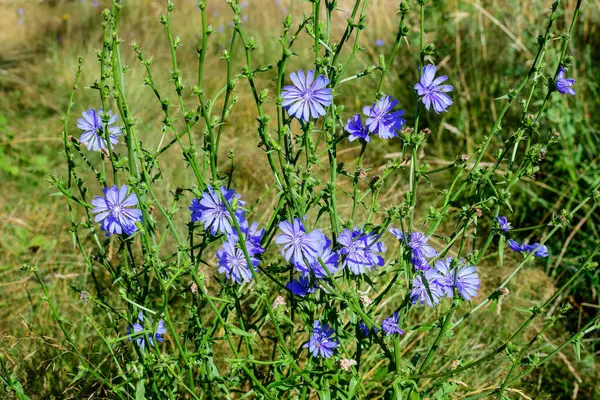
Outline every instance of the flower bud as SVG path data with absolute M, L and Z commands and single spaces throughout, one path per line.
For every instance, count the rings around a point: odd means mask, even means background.
M 80 293 L 80 300 L 87 304 L 89 301 L 89 296 L 88 292 L 82 290 Z
M 426 44 L 423 50 L 423 54 L 426 55 L 433 55 L 435 52 L 435 48 L 434 44 L 428 43 L 430 44 Z
M 481 209 L 475 206 L 472 206 L 471 209 L 477 216 L 478 217 L 482 217 L 483 213 Z
M 190 287 L 190 291 L 195 295 L 198 294 L 199 289 L 198 285 L 194 282 Z

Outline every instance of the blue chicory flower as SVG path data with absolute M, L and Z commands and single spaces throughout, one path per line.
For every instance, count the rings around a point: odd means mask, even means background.
M 529 245 L 524 243 L 522 244 L 512 239 L 508 239 L 508 245 L 510 249 L 516 252 L 527 253 L 534 252 L 534 256 L 540 258 L 544 258 L 549 256 L 549 252 L 546 245 L 541 245 L 537 242 L 533 244 Z
M 543 245 L 540 245 L 540 244 L 536 242 L 536 243 L 530 245 L 524 244 L 522 245 L 523 249 L 523 252 L 534 252 L 534 256 L 540 258 L 544 258 L 549 256 L 549 252 L 547 246 Z
M 511 224 L 508 220 L 506 216 L 501 216 L 503 217 L 496 217 L 497 223 L 498 221 L 499 226 L 502 231 L 507 232 L 511 229 L 512 229 L 512 225 Z
M 477 295 L 480 285 L 480 279 L 475 267 L 466 264 L 464 265 L 459 265 L 452 270 L 452 274 L 448 277 L 454 284 L 459 293 L 465 300 L 469 301 Z
M 509 239 L 507 243 L 510 249 L 516 252 L 523 252 L 524 250 L 523 245 L 516 241 L 512 239 Z
M 298 296 L 303 297 L 310 293 L 313 293 L 316 289 L 316 287 L 312 285 L 309 278 L 305 276 L 301 276 L 298 280 L 293 280 L 287 283 L 286 288 L 294 295 Z
M 358 326 L 358 327 L 360 331 L 364 336 L 365 337 L 369 337 L 369 330 L 367 326 L 364 322 L 360 322 Z
M 333 328 L 331 330 L 328 324 L 321 325 L 321 321 L 316 320 L 313 325 L 313 332 L 308 342 L 301 347 L 308 348 L 313 357 L 330 358 L 333 354 L 334 351 L 339 345 L 336 339 L 332 337 L 334 334 Z
M 354 230 L 344 229 L 338 237 L 338 243 L 342 246 L 339 252 L 342 256 L 342 266 L 347 268 L 356 275 L 362 274 L 373 268 L 384 265 L 384 259 L 378 253 L 385 252 L 386 250 L 384 243 L 379 241 L 380 236 L 373 233 L 365 233 L 363 229 L 354 228 Z
M 135 223 L 142 220 L 142 211 L 133 207 L 139 204 L 135 193 L 128 195 L 129 188 L 125 184 L 119 189 L 115 186 L 103 189 L 104 197 L 100 196 L 95 197 L 91 202 L 94 207 L 91 212 L 98 215 L 95 216 L 95 222 L 101 222 L 101 229 L 106 232 L 107 238 L 113 234 L 120 234 L 131 235 L 138 230 Z
M 561 66 L 559 71 L 555 85 L 557 90 L 562 94 L 575 95 L 576 91 L 571 87 L 575 82 L 575 80 L 570 78 L 565 78 L 565 70 L 563 66 Z
M 283 233 L 276 236 L 275 241 L 278 245 L 282 246 L 281 253 L 287 261 L 291 261 L 294 264 L 305 264 L 308 262 L 310 266 L 322 253 L 327 242 L 326 238 L 319 229 L 314 230 L 310 233 L 306 233 L 304 226 L 300 218 L 295 218 L 293 222 L 283 221 L 278 226 Z
M 426 271 L 430 269 L 431 267 L 429 264 L 429 260 L 424 257 L 414 256 L 414 254 L 411 258 L 411 262 L 416 270 L 421 271 Z
M 390 227 L 388 231 L 399 241 L 403 241 L 404 239 L 404 235 L 401 229 Z
M 240 248 L 235 238 L 230 237 L 216 253 L 219 267 L 218 272 L 223 274 L 234 283 L 240 284 L 243 282 L 249 282 L 253 279 L 253 275 L 247 262 L 244 252 Z M 249 254 L 249 258 L 251 263 L 251 267 L 256 272 L 256 268 L 259 264 L 259 260 Z
M 301 70 L 290 73 L 290 78 L 294 86 L 285 86 L 282 91 L 281 95 L 282 99 L 282 106 L 286 108 L 289 114 L 302 121 L 309 121 L 310 118 L 315 118 L 326 115 L 325 108 L 330 105 L 333 97 L 330 88 L 326 88 L 330 81 L 325 76 L 321 75 L 314 79 L 315 71 L 309 70 L 306 74 Z
M 440 302 L 440 298 L 444 297 L 445 291 L 439 281 L 439 275 L 433 270 L 428 270 L 422 275 L 416 275 L 413 280 L 413 284 L 410 296 L 412 304 L 418 303 L 422 305 L 426 304 L 427 306 L 432 307 Z M 428 285 L 429 290 L 426 289 Z
M 148 334 L 148 340 L 151 346 L 154 346 L 154 339 L 160 342 L 165 341 L 163 336 L 167 331 L 165 324 L 163 320 L 159 320 L 156 332 L 152 335 L 153 334 Z M 142 312 L 139 312 L 138 317 L 139 323 L 134 323 L 129 327 L 127 329 L 127 334 L 130 335 L 133 333 L 141 332 L 145 330 L 144 325 L 144 317 Z M 146 335 L 141 335 L 135 339 L 138 346 L 143 349 L 145 348 L 146 339 Z M 129 341 L 133 340 L 129 337 Z
M 401 116 L 404 115 L 404 110 L 394 111 L 393 110 L 399 102 L 390 96 L 385 96 L 371 105 L 363 107 L 363 114 L 367 116 L 366 125 L 368 129 L 372 134 L 376 134 L 383 139 L 389 139 L 398 135 L 397 133 L 406 122 Z
M 377 39 L 375 43 L 377 45 L 375 46 L 382 47 L 384 45 L 384 41 L 381 39 Z
M 248 253 L 252 256 L 262 254 L 265 250 L 261 245 L 261 241 L 263 236 L 265 232 L 265 229 L 258 229 L 258 223 L 254 222 L 249 227 L 246 219 L 240 222 L 240 229 L 244 236 Z M 237 230 L 233 230 L 233 233 L 228 237 L 233 239 L 238 242 L 238 237 Z
M 347 123 L 345 126 L 345 130 L 350 134 L 348 138 L 350 142 L 355 141 L 353 140 L 359 139 L 366 142 L 370 142 L 371 141 L 370 137 L 370 133 L 368 129 L 363 125 L 360 113 L 355 115 L 348 119 Z
M 442 286 L 445 296 L 452 298 L 454 293 L 454 287 L 458 292 L 467 302 L 477 295 L 480 285 L 480 279 L 475 267 L 467 264 L 461 259 L 456 267 L 451 267 L 453 259 L 450 257 L 436 261 L 434 265 L 436 274 L 436 280 L 438 284 Z
M 398 312 L 395 312 L 392 317 L 387 318 L 383 320 L 382 325 L 382 329 L 386 334 L 388 336 L 395 334 L 404 335 L 405 331 L 399 327 L 399 321 Z
M 324 244 L 321 253 L 316 256 L 314 260 L 308 262 L 308 267 L 306 262 L 295 262 L 294 266 L 303 276 L 307 276 L 312 273 L 318 279 L 323 279 L 328 278 L 328 274 L 319 261 L 319 257 L 321 259 L 329 271 L 333 275 L 338 271 L 339 267 L 338 268 L 339 254 L 331 249 L 331 242 L 327 237 L 323 235 Z
M 431 246 L 428 245 L 429 238 L 424 234 L 420 232 L 416 231 L 416 232 L 411 233 L 408 244 L 408 246 L 411 250 L 413 255 L 418 257 L 422 257 L 429 258 L 437 256 L 438 252 Z
M 431 258 L 437 256 L 438 253 L 432 246 L 428 245 L 429 238 L 421 232 L 416 231 L 408 235 L 408 241 L 407 245 L 411 250 L 414 259 L 423 258 Z M 400 241 L 405 241 L 405 236 L 402 231 L 396 228 L 390 228 L 389 231 L 393 235 Z
M 434 112 L 438 113 L 447 111 L 448 107 L 453 104 L 452 99 L 445 93 L 452 91 L 453 87 L 450 85 L 440 85 L 449 78 L 445 75 L 434 79 L 437 69 L 436 65 L 430 64 L 423 68 L 423 72 L 420 79 L 420 82 L 415 85 L 414 88 L 428 111 L 433 103 Z
M 212 235 L 219 233 L 230 235 L 237 233 L 235 229 L 232 225 L 233 221 L 229 212 L 220 195 L 209 185 L 202 195 L 201 199 L 193 199 L 189 209 L 191 212 L 191 220 L 194 222 L 198 221 L 202 223 L 205 230 L 209 230 Z M 239 207 L 243 206 L 246 203 L 240 199 L 240 195 L 236 193 L 234 189 L 227 190 L 225 186 L 221 186 L 220 190 L 225 200 L 231 207 L 235 198 Z M 243 224 L 245 213 L 244 209 L 238 208 L 234 212 L 239 224 Z
M 369 337 L 372 331 L 373 332 L 377 332 L 379 331 L 378 327 L 374 326 L 373 326 L 370 331 L 369 329 L 365 323 L 361 321 L 358 326 L 358 327 L 364 336 L 365 337 Z
M 453 291 L 454 283 L 451 278 L 452 270 L 452 266 L 451 266 L 453 259 L 452 257 L 447 257 L 444 259 L 440 259 L 435 262 L 432 276 L 441 288 L 445 296 L 451 298 L 453 297 Z
M 77 121 L 77 127 L 84 131 L 81 135 L 79 141 L 86 146 L 88 150 L 95 151 L 100 151 L 107 148 L 107 143 L 105 139 L 104 128 L 101 116 L 104 110 L 100 109 L 97 111 L 92 108 L 82 113 L 83 118 L 79 118 Z M 122 134 L 121 128 L 117 126 L 109 126 L 116 122 L 118 118 L 115 114 L 114 116 L 111 111 L 108 111 L 109 119 L 107 124 L 108 128 L 111 146 L 111 150 L 118 143 L 118 139 Z

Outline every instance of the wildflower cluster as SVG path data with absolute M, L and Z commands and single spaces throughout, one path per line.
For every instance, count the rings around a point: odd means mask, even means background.
M 454 72 L 436 61 L 434 46 L 424 43 L 426 1 L 417 2 L 420 31 L 404 25 L 411 8 L 402 1 L 395 44 L 380 66 L 347 77 L 352 60 L 360 58 L 359 32 L 364 29 L 365 9 L 356 1 L 344 35 L 338 43 L 330 36 L 333 2 L 311 1 L 312 12 L 293 29 L 291 17 L 284 21 L 281 58 L 266 65 L 254 61 L 255 40 L 247 35 L 241 5 L 229 0 L 234 32 L 222 58 L 225 74 L 222 87 L 213 90 L 204 77 L 212 30 L 207 21 L 210 2 L 199 1 L 201 38 L 197 83 L 186 86 L 177 59 L 181 44 L 170 18 L 175 6 L 171 1 L 160 21 L 165 27 L 172 58 L 171 82 L 178 107 L 173 107 L 154 82 L 150 61 L 136 43 L 132 46 L 147 75 L 144 82 L 163 110 L 163 137 L 156 150 L 147 146 L 152 136 L 133 122 L 133 105 L 122 86 L 128 69 L 120 62 L 118 24 L 122 5 L 116 0 L 104 14 L 104 42 L 99 53 L 102 75 L 93 87 L 100 90 L 100 108 L 84 111 L 76 126 L 82 131 L 79 141 L 69 136 L 70 101 L 63 134 L 69 179 L 52 181 L 68 201 L 73 237 L 82 244 L 88 231 L 95 249 L 92 257 L 85 245 L 79 247 L 94 280 L 85 297 L 107 325 L 95 328 L 111 352 L 96 365 L 110 359 L 115 365 L 87 377 L 97 380 L 119 398 L 229 398 L 244 390 L 247 396 L 267 399 L 320 397 L 347 399 L 363 394 L 367 397 L 424 398 L 443 392 L 455 373 L 447 369 L 449 333 L 499 297 L 497 289 L 482 297 L 480 272 L 489 267 L 488 257 L 502 256 L 505 237 L 520 232 L 501 213 L 511 188 L 538 166 L 539 160 L 518 149 L 519 139 L 507 139 L 494 167 L 480 168 L 515 94 L 514 92 L 473 162 L 464 157 L 438 170 L 428 169 L 420 156 L 433 128 L 423 124 L 440 124 L 440 113 L 452 112 Z M 254 197 L 243 182 L 233 150 L 227 162 L 222 159 L 225 135 L 239 135 L 228 128 L 242 99 L 252 99 L 261 159 L 251 160 L 270 171 L 261 183 L 265 193 Z M 418 66 L 412 79 L 403 78 L 403 85 L 415 91 L 398 99 L 380 90 L 405 37 L 419 31 Z M 375 72 L 380 74 L 376 95 L 354 99 L 360 111 L 340 105 L 341 87 Z M 364 166 L 366 152 L 384 145 L 380 138 L 401 151 L 401 156 L 389 161 L 367 184 L 362 181 L 377 168 Z M 558 227 L 548 226 L 539 242 L 530 245 L 508 240 L 509 249 L 539 257 L 550 256 L 545 243 Z M 306 68 L 290 73 L 285 69 L 301 35 L 312 44 L 313 61 L 298 59 Z M 184 170 L 179 187 L 163 177 L 166 154 L 179 150 Z M 440 171 L 457 174 L 441 196 L 426 197 L 423 182 L 438 185 L 432 178 Z M 514 371 L 531 349 L 524 346 L 512 367 L 489 392 L 502 397 L 507 385 L 520 377 Z M 560 61 L 547 92 L 575 94 Z M 88 186 L 95 184 L 79 176 L 78 158 L 96 174 L 100 196 L 87 200 Z M 530 80 L 533 72 L 543 74 L 542 53 L 519 90 L 531 88 L 530 100 L 542 79 Z M 343 163 L 340 148 L 359 141 L 360 156 Z M 491 350 L 458 372 L 498 359 L 500 351 Z M 95 370 L 73 340 L 74 353 L 90 372 Z M 518 263 L 500 289 L 505 288 L 524 266 Z M 106 270 L 107 288 L 95 276 L 99 266 Z M 251 96 L 238 96 L 236 87 L 246 83 Z M 348 55 L 342 50 L 352 36 L 358 40 Z M 364 375 L 373 368 L 379 378 L 374 383 Z M 524 119 L 519 135 L 534 131 Z M 532 146 L 539 145 L 537 133 L 528 137 Z M 276 68 L 275 81 L 263 73 Z M 106 239 L 97 238 L 95 227 L 106 233 Z M 401 196 L 383 196 L 386 192 L 402 191 Z M 503 161 L 509 172 L 501 179 Z M 422 211 L 427 203 L 432 207 L 425 216 Z M 408 338 L 419 346 L 404 346 Z M 404 109 L 416 111 L 405 119 Z M 114 103 L 118 112 L 105 111 Z M 241 62 L 232 52 L 242 51 Z M 118 114 L 125 125 L 116 126 Z M 436 76 L 443 69 L 450 75 Z
M 245 211 L 241 208 L 245 203 L 235 191 L 221 186 L 217 192 L 210 185 L 198 200 L 194 198 L 189 208 L 192 222 L 200 222 L 206 231 L 209 231 L 212 236 L 225 235 L 223 246 L 216 253 L 219 267 L 218 272 L 223 274 L 234 283 L 248 282 L 253 279 L 253 274 L 261 261 L 256 257 L 265 251 L 260 245 L 265 229 L 258 229 L 258 225 L 255 221 L 249 226 L 245 216 Z M 237 207 L 234 212 L 231 207 Z

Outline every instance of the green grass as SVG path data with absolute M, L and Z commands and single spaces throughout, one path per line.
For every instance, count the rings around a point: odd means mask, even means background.
M 71 328 L 83 339 L 91 332 L 85 321 L 91 308 L 76 300 L 79 294 L 70 287 L 84 287 L 88 279 L 82 259 L 72 246 L 66 207 L 44 178 L 50 174 L 65 176 L 59 118 L 66 108 L 78 54 L 86 59 L 81 86 L 90 86 L 98 74 L 94 50 L 101 46 L 100 14 L 94 7 L 76 2 L 55 6 L 26 4 L 23 25 L 17 25 L 16 7 L 0 5 L 0 14 L 10 16 L 0 21 L 0 179 L 3 183 L 0 206 L 0 352 L 6 355 L 8 367 L 33 398 L 72 398 L 82 386 L 91 394 L 96 389 L 74 381 L 77 370 L 61 340 L 61 333 L 52 320 L 38 283 L 19 268 L 25 263 L 37 264 L 58 306 L 76 325 Z M 526 2 L 485 1 L 480 3 L 457 1 L 433 3 L 426 28 L 427 40 L 436 44 L 437 62 L 454 83 L 456 103 L 449 114 L 422 121 L 432 127 L 432 140 L 420 160 L 437 167 L 461 154 L 472 154 L 490 129 L 499 110 L 494 99 L 506 94 L 527 71 L 540 33 L 549 14 L 550 2 L 534 0 Z M 530 226 L 545 223 L 562 209 L 577 203 L 599 179 L 598 142 L 600 134 L 600 101 L 598 97 L 600 69 L 600 6 L 590 0 L 584 7 L 571 50 L 578 93 L 574 100 L 554 97 L 547 113 L 547 130 L 561 132 L 561 141 L 550 149 L 540 172 L 511 197 L 515 225 Z M 597 244 L 599 214 L 589 207 L 550 243 L 552 257 L 544 264 L 528 267 L 510 287 L 511 295 L 500 307 L 453 333 L 459 337 L 443 350 L 448 365 L 460 355 L 467 358 L 499 344 L 526 316 L 515 309 L 532 306 L 567 279 L 581 261 Z M 600 368 L 595 364 L 596 336 L 585 341 L 586 350 L 578 364 L 571 348 L 516 389 L 531 398 L 571 398 L 576 385 L 579 399 L 598 399 Z M 237 124 L 225 127 L 220 158 L 225 165 L 229 149 L 234 151 L 237 164 L 253 166 L 238 169 L 234 175 L 236 186 L 251 202 L 263 192 L 268 171 L 262 150 L 256 148 L 254 110 L 247 87 L 240 82 L 237 93 L 239 100 L 230 117 Z M 156 82 L 163 93 L 169 93 L 172 105 L 177 101 L 168 76 L 170 57 L 163 27 L 156 21 L 164 5 L 142 0 L 139 7 L 125 8 L 121 34 L 128 41 L 136 41 L 152 59 Z M 144 145 L 155 148 L 161 141 L 161 111 L 149 88 L 140 88 L 145 74 L 132 51 L 123 54 L 125 64 L 130 65 L 127 91 Z M 197 65 L 195 50 L 199 44 L 199 17 L 191 2 L 183 2 L 174 14 L 176 30 L 184 45 L 178 55 L 186 87 L 185 98 L 191 101 Z M 565 301 L 576 309 L 553 332 L 550 341 L 564 337 L 597 312 L 600 280 L 597 268 L 579 280 Z M 283 13 L 267 0 L 268 5 L 249 9 L 249 25 L 258 45 L 255 58 L 263 66 L 277 61 L 280 51 L 276 41 Z M 396 22 L 388 2 L 373 2 L 368 17 L 368 28 L 362 38 L 361 69 L 378 62 L 379 54 L 390 50 L 373 44 L 382 37 L 389 46 Z M 414 64 L 417 39 L 411 39 L 402 49 L 385 81 L 384 90 L 411 105 L 414 100 L 411 86 L 417 79 Z M 378 76 L 370 76 L 344 84 L 339 94 L 350 111 L 370 101 Z M 163 170 L 165 184 L 157 192 L 164 199 L 173 187 L 189 185 L 193 173 L 180 167 L 184 165 L 177 151 L 172 151 Z M 456 377 L 469 387 L 459 387 L 456 399 L 494 383 L 500 369 L 493 365 L 477 369 L 476 374 Z M 222 86 L 224 63 L 219 58 L 227 36 L 218 34 L 207 61 L 214 75 L 206 78 L 210 94 Z M 494 253 L 480 265 L 488 294 L 509 272 L 509 257 L 501 268 Z M 365 159 L 372 177 L 400 147 L 392 141 L 389 145 L 370 148 Z M 385 206 L 399 203 L 408 183 L 404 172 L 389 180 L 380 199 Z M 451 175 L 439 174 L 432 182 L 421 208 L 425 210 L 443 195 L 438 189 L 448 186 Z M 89 88 L 78 91 L 72 119 L 81 111 L 97 104 L 97 93 Z M 519 110 L 516 106 L 492 148 L 498 148 L 518 124 Z M 359 147 L 345 144 L 340 157 L 348 166 L 354 166 Z M 423 346 L 424 332 L 406 336 L 401 343 L 408 349 Z M 227 33 L 229 13 L 220 3 L 212 27 L 223 24 Z M 274 91 L 273 72 L 267 72 L 259 78 L 260 86 Z M 289 9 L 298 19 L 307 6 L 295 1 Z M 555 22 L 560 32 L 568 28 L 569 11 Z M 301 53 L 293 59 L 289 71 L 305 66 Z M 310 50 L 310 41 L 302 38 L 297 48 Z M 101 398 L 110 396 L 101 390 L 96 395 Z M 336 26 L 344 27 L 342 13 Z M 487 154 L 483 161 L 491 162 L 493 154 Z M 525 337 L 536 334 L 535 325 Z M 407 107 L 407 120 L 414 111 Z M 548 51 L 556 57 L 557 47 Z M 510 392 L 511 399 L 522 395 Z M 272 101 L 266 111 L 275 109 Z

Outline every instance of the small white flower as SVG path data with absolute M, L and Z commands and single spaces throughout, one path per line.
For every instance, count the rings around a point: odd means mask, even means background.
M 272 305 L 273 309 L 277 309 L 279 306 L 283 306 L 286 305 L 286 301 L 284 297 L 282 296 L 277 296 Z
M 341 359 L 339 362 L 339 366 L 346 371 L 348 371 L 352 368 L 350 367 L 357 365 L 357 361 L 356 361 L 353 359 Z
M 370 306 L 373 302 L 373 300 L 365 294 L 363 295 L 361 295 L 360 298 L 361 303 L 366 307 Z

